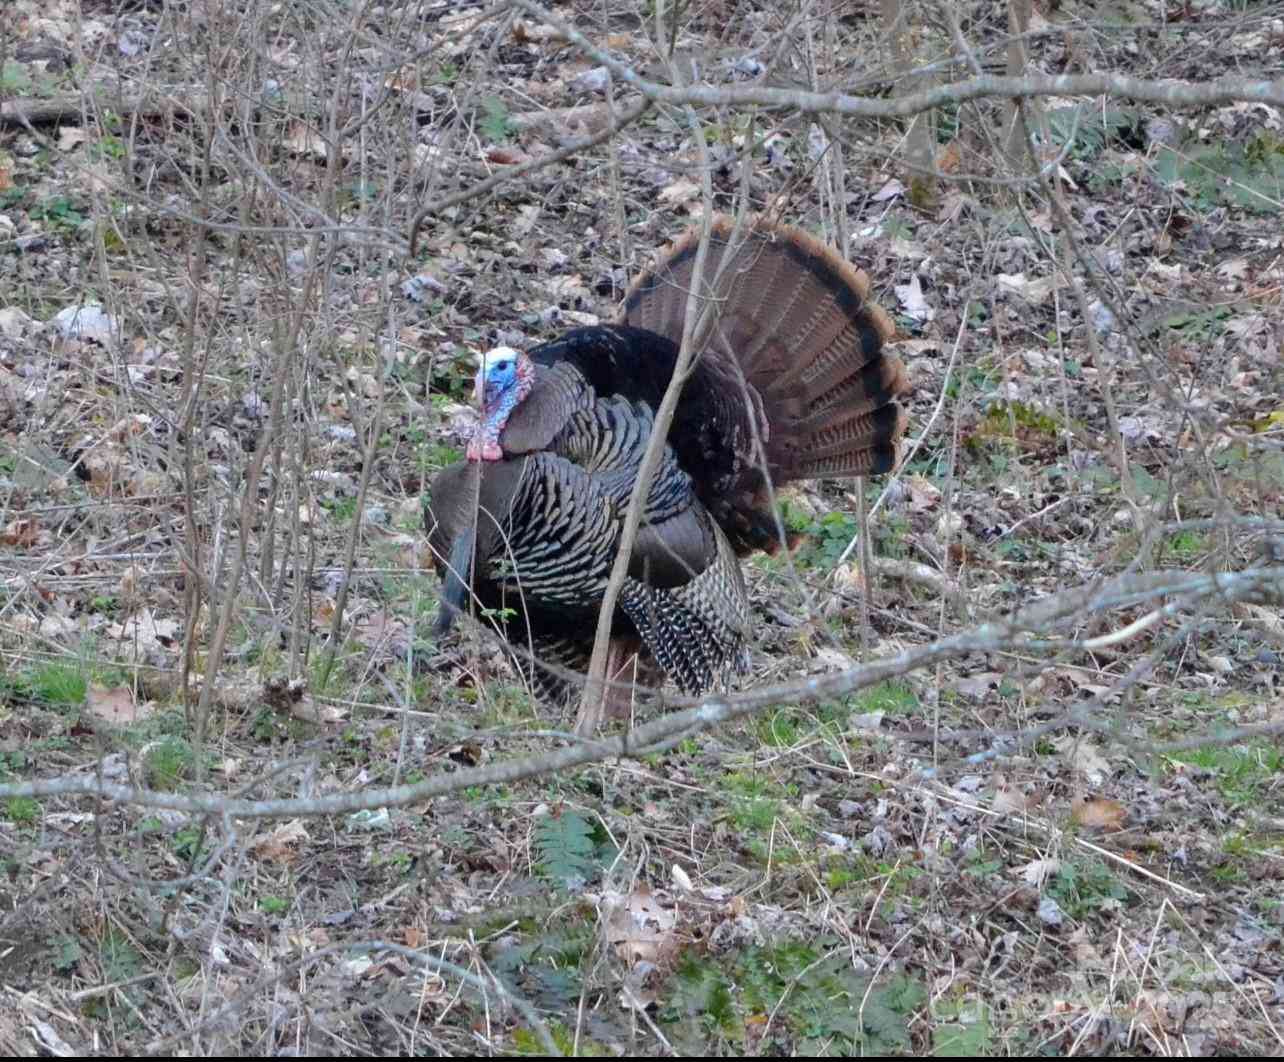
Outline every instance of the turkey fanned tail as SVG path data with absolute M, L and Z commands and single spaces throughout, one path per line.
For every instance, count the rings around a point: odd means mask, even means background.
M 894 467 L 905 420 L 896 400 L 908 387 L 902 363 L 881 350 L 895 329 L 888 315 L 869 299 L 869 278 L 831 249 L 801 230 L 759 219 L 746 226 L 739 243 L 731 218 L 714 220 L 701 283 L 702 294 L 719 304 L 720 312 L 685 393 L 669 439 L 685 469 L 701 468 L 696 480 L 698 494 L 740 553 L 781 546 L 766 484 L 823 476 L 846 477 L 884 473 Z M 665 338 L 675 354 L 681 340 L 699 240 L 695 229 L 669 248 L 654 267 L 635 280 L 625 300 L 620 326 Z

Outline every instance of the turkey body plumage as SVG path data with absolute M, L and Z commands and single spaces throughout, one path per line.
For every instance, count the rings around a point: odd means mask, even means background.
M 905 390 L 904 368 L 882 350 L 892 323 L 868 298 L 867 278 L 802 231 L 757 220 L 736 240 L 729 219 L 716 219 L 702 276 L 702 295 L 717 299 L 720 310 L 683 389 L 659 468 L 652 480 L 611 628 L 613 665 L 634 651 L 659 666 L 684 693 L 697 694 L 712 687 L 743 662 L 748 635 L 748 600 L 738 555 L 781 545 L 769 488 L 799 478 L 877 474 L 894 466 L 904 418 L 895 398 Z M 474 611 L 499 627 L 511 648 L 514 664 L 542 700 L 564 705 L 577 698 L 592 649 L 598 614 L 622 534 L 624 518 L 659 406 L 677 362 L 698 244 L 694 232 L 683 238 L 629 290 L 618 325 L 578 329 L 530 351 L 517 369 L 521 390 L 499 390 L 468 460 L 444 469 L 432 483 L 424 513 L 430 546 L 444 585 L 440 630 L 458 613 Z

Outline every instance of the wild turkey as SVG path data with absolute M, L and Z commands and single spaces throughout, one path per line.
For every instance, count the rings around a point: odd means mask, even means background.
M 743 660 L 749 607 L 737 555 L 780 546 L 778 523 L 770 504 L 770 486 L 801 478 L 874 474 L 893 468 L 905 420 L 895 400 L 907 387 L 902 364 L 881 350 L 894 328 L 883 310 L 868 302 L 868 279 L 812 236 L 762 219 L 752 223 L 723 268 L 734 225 L 721 217 L 714 224 L 701 282 L 706 290 L 719 277 L 720 313 L 683 389 L 660 469 L 653 481 L 613 622 L 609 676 L 639 649 L 689 695 L 707 691 Z M 596 623 L 636 473 L 678 356 L 700 235 L 691 231 L 632 286 L 616 325 L 577 329 L 524 354 L 502 347 L 485 355 L 475 380 L 482 418 L 465 461 L 446 468 L 434 479 L 424 511 L 430 546 L 445 586 L 437 631 L 447 630 L 455 613 L 475 609 L 505 633 L 515 663 L 539 698 L 563 705 L 578 697 L 593 645 Z

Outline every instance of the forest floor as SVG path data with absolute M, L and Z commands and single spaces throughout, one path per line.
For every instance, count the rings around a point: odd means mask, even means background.
M 748 562 L 755 638 L 745 689 L 828 674 L 923 647 L 1046 596 L 1132 571 L 1198 575 L 1279 564 L 1284 468 L 1284 112 L 1247 102 L 1175 113 L 1102 97 L 1047 100 L 1039 150 L 1059 175 L 1069 229 L 1039 180 L 996 163 L 1001 104 L 957 105 L 935 113 L 936 190 L 910 180 L 902 123 L 728 108 L 652 109 L 604 143 L 434 213 L 409 258 L 406 241 L 418 209 L 602 128 L 608 90 L 624 111 L 634 97 L 544 23 L 459 5 L 12 0 L 0 15 L 0 877 L 0 1052 L 69 1054 L 785 1054 L 1284 1055 L 1284 620 L 1270 602 L 1130 598 L 1079 616 L 1059 642 L 951 657 L 828 701 L 794 698 L 652 754 L 329 814 L 200 815 L 186 797 L 317 800 L 418 783 L 567 747 L 571 724 L 532 704 L 492 640 L 470 624 L 434 643 L 437 590 L 420 521 L 421 494 L 436 471 L 462 456 L 475 353 L 501 342 L 519 348 L 613 315 L 627 280 L 701 212 L 701 135 L 719 210 L 749 204 L 832 240 L 840 214 L 911 374 L 910 457 L 894 482 L 871 481 L 871 592 L 847 549 L 858 527 L 856 483 L 805 483 L 782 502 L 797 550 Z M 1284 11 L 1268 3 L 1064 3 L 1031 27 L 1032 69 L 1186 79 L 1284 77 Z M 880 99 L 892 91 L 875 5 L 709 1 L 680 9 L 677 66 L 714 84 L 838 85 Z M 638 4 L 571 2 L 553 10 L 646 77 L 665 77 Z M 1006 62 L 1004 6 L 966 4 L 960 29 L 987 70 Z M 945 26 L 928 20 L 905 38 L 942 81 L 969 76 Z M 2 788 L 55 779 L 133 787 L 133 800 Z

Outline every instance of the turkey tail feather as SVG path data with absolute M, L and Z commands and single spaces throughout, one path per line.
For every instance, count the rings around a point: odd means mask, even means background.
M 718 302 L 719 311 L 710 342 L 701 353 L 700 367 L 727 388 L 741 387 L 749 401 L 723 402 L 708 412 L 721 429 L 721 443 L 737 449 L 734 471 L 703 498 L 726 528 L 728 514 L 713 497 L 756 492 L 761 480 L 754 451 L 754 435 L 765 450 L 769 475 L 778 482 L 804 477 L 865 475 L 889 470 L 896 462 L 905 420 L 895 400 L 909 388 L 902 362 L 882 350 L 896 330 L 889 316 L 869 299 L 870 278 L 808 233 L 763 219 L 752 220 L 735 246 L 733 220 L 721 216 L 714 223 L 702 279 L 703 295 Z M 648 328 L 680 344 L 699 240 L 697 229 L 679 239 L 656 266 L 639 277 L 625 298 L 621 324 Z M 738 550 L 751 544 L 732 535 Z

